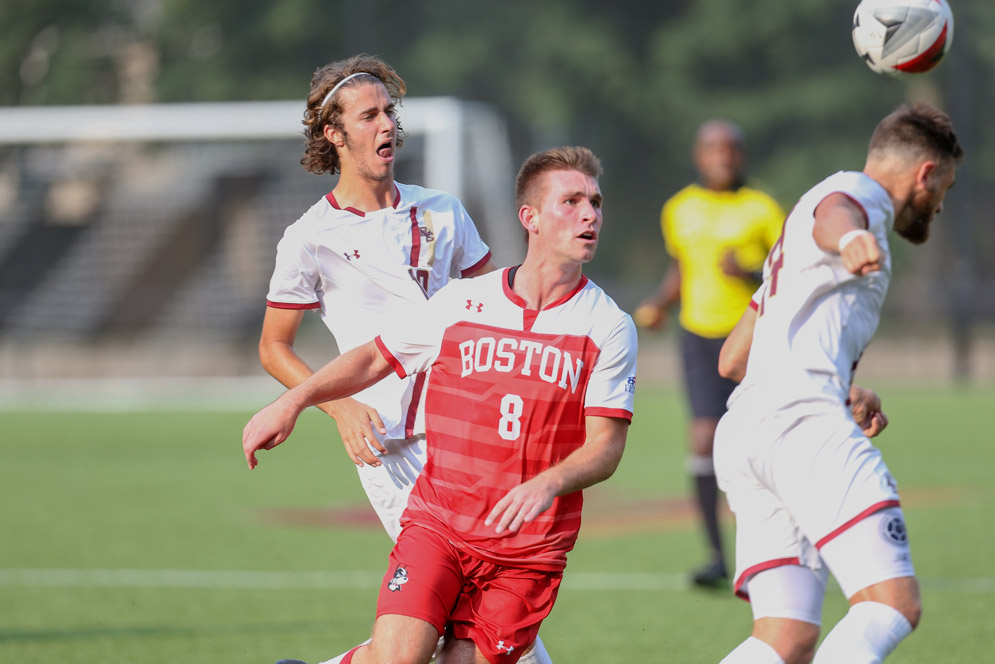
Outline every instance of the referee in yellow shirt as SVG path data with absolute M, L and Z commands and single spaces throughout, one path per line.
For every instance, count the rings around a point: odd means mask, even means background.
M 673 260 L 657 291 L 639 306 L 633 317 L 640 326 L 656 330 L 665 324 L 669 307 L 680 302 L 680 343 L 686 388 L 692 413 L 690 432 L 691 452 L 686 468 L 694 479 L 696 496 L 710 547 L 710 560 L 691 577 L 697 586 L 724 586 L 728 581 L 718 521 L 718 491 L 712 459 L 713 434 L 735 383 L 718 376 L 717 365 L 721 344 L 740 318 L 759 283 L 763 261 L 780 233 L 785 213 L 769 195 L 743 185 L 743 139 L 741 130 L 730 121 L 710 120 L 697 129 L 693 157 L 702 182 L 685 187 L 666 202 L 661 213 L 661 224 L 666 247 Z

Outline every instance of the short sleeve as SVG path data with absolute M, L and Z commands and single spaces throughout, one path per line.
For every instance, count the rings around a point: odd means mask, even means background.
M 450 316 L 453 286 L 459 282 L 451 282 L 428 300 L 401 304 L 399 310 L 395 312 L 400 323 L 389 330 L 382 332 L 376 339 L 376 343 L 381 353 L 392 367 L 397 375 L 402 378 L 428 370 L 439 356 L 443 338 Z
M 585 416 L 615 417 L 631 421 L 633 413 L 636 377 L 636 362 L 638 346 L 636 330 L 631 317 L 623 313 L 617 324 L 606 339 L 593 369 L 586 393 L 584 411 Z
M 288 228 L 278 245 L 275 266 L 270 282 L 266 303 L 273 308 L 296 309 L 313 309 L 321 307 L 318 292 L 319 276 L 316 262 L 304 243 Z
M 474 273 L 488 261 L 491 256 L 491 252 L 488 246 L 482 239 L 473 221 L 461 203 L 457 200 L 455 204 L 455 215 L 454 220 L 456 241 L 457 247 L 455 264 L 461 278 Z

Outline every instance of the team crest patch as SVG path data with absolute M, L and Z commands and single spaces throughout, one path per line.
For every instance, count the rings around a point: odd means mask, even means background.
M 636 378 L 635 376 L 631 376 L 626 379 L 625 387 L 625 391 L 631 393 L 635 393 Z
M 894 516 L 880 523 L 881 532 L 885 539 L 895 545 L 903 547 L 908 545 L 908 538 L 906 526 L 903 519 L 898 516 Z
M 396 592 L 401 590 L 403 585 L 409 581 L 406 568 L 400 565 L 395 569 L 393 577 L 388 583 L 388 589 L 392 592 Z

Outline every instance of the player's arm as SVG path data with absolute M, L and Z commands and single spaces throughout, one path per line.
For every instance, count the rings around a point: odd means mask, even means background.
M 392 369 L 377 347 L 375 342 L 371 341 L 336 358 L 295 387 L 289 390 L 256 414 L 243 429 L 243 450 L 250 469 L 257 464 L 255 453 L 260 450 L 268 450 L 284 442 L 292 431 L 299 415 L 305 408 L 329 401 L 345 398 L 379 381 L 391 373 Z
M 259 346 L 260 361 L 266 371 L 288 388 L 295 387 L 309 378 L 314 372 L 293 347 L 305 310 L 268 307 L 264 319 Z M 315 405 L 334 419 L 347 453 L 351 460 L 360 467 L 365 463 L 375 466 L 382 464 L 369 448 L 370 444 L 382 454 L 388 453 L 374 434 L 373 428 L 383 434 L 387 432 L 378 412 L 373 408 L 352 398 L 347 398 Z
M 681 273 L 679 264 L 677 260 L 672 260 L 662 280 L 655 293 L 643 301 L 637 308 L 633 315 L 633 319 L 638 326 L 649 329 L 658 329 L 666 325 L 667 310 L 680 301 Z
M 850 197 L 838 192 L 829 195 L 815 208 L 814 218 L 813 237 L 817 245 L 826 252 L 840 254 L 847 271 L 859 276 L 882 269 L 884 257 L 875 236 L 867 230 L 868 222 L 864 209 Z
M 888 424 L 888 419 L 882 410 L 882 406 L 880 398 L 874 391 L 851 384 L 848 401 L 855 421 L 862 429 L 864 434 L 869 438 L 874 437 L 881 433 Z
M 753 333 L 757 318 L 757 311 L 751 303 L 723 344 L 719 356 L 718 371 L 721 376 L 736 382 L 741 382 L 746 372 L 747 362 L 753 337 Z
M 494 524 L 497 534 L 506 530 L 517 531 L 523 523 L 531 522 L 540 514 L 551 507 L 554 498 L 580 490 L 607 479 L 616 469 L 624 451 L 629 422 L 623 419 L 588 415 L 586 419 L 586 439 L 583 445 L 557 464 L 511 490 L 497 502 L 485 521 L 485 526 Z

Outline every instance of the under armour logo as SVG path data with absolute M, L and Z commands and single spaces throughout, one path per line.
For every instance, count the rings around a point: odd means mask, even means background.
M 418 228 L 421 236 L 428 242 L 434 241 L 434 235 L 433 231 L 423 226 L 419 226 Z
M 467 301 L 466 310 L 470 310 L 475 307 L 477 312 L 481 312 L 484 305 L 483 303 L 474 304 L 469 298 Z
M 502 639 L 495 647 L 500 650 L 504 650 L 506 654 L 511 654 L 514 649 L 514 646 L 508 646 L 504 645 L 504 641 Z
M 351 253 L 347 252 L 343 254 L 347 259 L 351 261 L 354 258 L 358 259 L 360 256 L 360 254 L 358 250 L 353 250 Z

